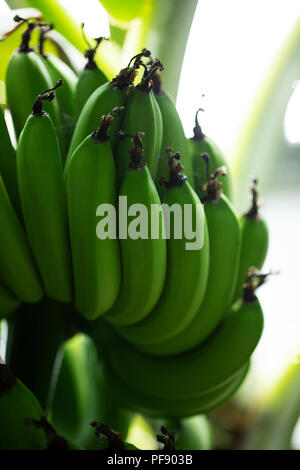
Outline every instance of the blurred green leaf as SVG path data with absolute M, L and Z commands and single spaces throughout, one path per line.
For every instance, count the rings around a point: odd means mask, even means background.
M 110 15 L 116 20 L 123 23 L 127 23 L 134 19 L 143 15 L 144 11 L 147 7 L 151 9 L 152 0 L 99 0 L 108 13 Z
M 243 449 L 254 450 L 287 450 L 291 448 L 291 443 L 292 435 L 300 414 L 300 365 L 291 363 L 284 372 L 277 385 L 273 386 L 271 392 L 261 403 L 261 413 L 255 423 L 246 437 L 243 447 Z
M 259 179 L 261 190 L 265 191 L 271 183 L 278 160 L 283 155 L 286 144 L 283 132 L 283 123 L 285 111 L 293 89 L 294 81 L 299 80 L 300 72 L 300 17 L 294 25 L 273 61 L 263 83 L 260 88 L 256 99 L 244 125 L 236 146 L 233 163 L 233 173 L 235 181 L 235 200 L 238 208 L 244 210 L 248 200 L 248 189 L 250 177 L 254 176 Z

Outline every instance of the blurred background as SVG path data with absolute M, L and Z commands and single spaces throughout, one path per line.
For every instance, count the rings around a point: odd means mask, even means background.
M 199 0 L 188 39 L 177 96 L 177 105 L 187 136 L 192 136 L 195 111 L 201 106 L 204 110 L 199 119 L 204 133 L 212 137 L 225 152 L 238 182 L 237 199 L 240 211 L 246 211 L 248 204 L 248 190 L 251 178 L 258 176 L 261 181 L 262 212 L 268 223 L 270 232 L 270 246 L 264 270 L 280 271 L 278 275 L 272 276 L 267 284 L 260 289 L 259 296 L 265 315 L 265 331 L 254 356 L 250 373 L 238 394 L 241 403 L 246 403 L 250 396 L 254 404 L 270 391 L 284 369 L 291 364 L 300 364 L 300 312 L 299 281 L 300 251 L 299 247 L 300 233 L 300 54 L 292 52 L 286 60 L 289 66 L 280 68 L 284 61 L 280 52 L 300 15 L 300 0 L 256 0 Z M 61 0 L 67 11 L 80 23 L 84 20 L 86 33 L 91 37 L 109 36 L 109 20 L 106 12 L 98 0 Z M 246 166 L 241 161 L 240 154 L 245 136 L 245 127 L 256 114 L 262 88 L 266 97 L 269 89 L 275 83 L 273 95 L 270 101 L 269 114 L 261 114 L 251 138 L 257 141 L 251 146 L 253 164 Z M 293 436 L 294 445 L 300 449 L 300 423 Z M 27 6 L 25 1 L 8 1 L 11 7 Z M 8 8 L 4 0 L 0 0 L 0 16 Z M 274 132 L 262 135 L 266 125 Z M 285 76 L 288 67 L 294 69 L 292 74 Z M 299 26 L 294 36 L 300 36 Z M 263 158 L 265 163 L 262 171 L 261 163 Z M 245 171 L 250 166 L 251 172 Z

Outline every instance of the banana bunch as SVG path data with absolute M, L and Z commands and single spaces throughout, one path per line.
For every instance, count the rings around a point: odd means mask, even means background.
M 163 66 L 158 59 L 152 60 L 150 51 L 144 48 L 109 83 L 93 59 L 102 38 L 98 38 L 94 47 L 88 44 L 86 68 L 77 76 L 61 59 L 45 51 L 44 44 L 53 26 L 16 18 L 27 25 L 19 49 L 11 56 L 6 75 L 7 102 L 17 139 L 16 152 L 11 144 L 2 109 L 0 115 L 0 318 L 16 311 L 21 303 L 40 305 L 45 296 L 61 305 L 62 312 L 73 310 L 74 327 L 70 336 L 80 330 L 87 332 L 93 339 L 104 363 L 104 377 L 111 397 L 120 407 L 137 410 L 150 416 L 177 419 L 206 412 L 221 405 L 233 395 L 246 376 L 252 354 L 262 334 L 263 314 L 254 290 L 267 278 L 258 271 L 263 265 L 268 245 L 268 228 L 260 215 L 256 180 L 252 188 L 252 208 L 245 214 L 238 217 L 232 202 L 232 183 L 223 154 L 217 145 L 202 132 L 196 112 L 193 138 L 187 140 L 172 97 L 161 87 Z M 53 419 L 72 439 L 80 431 L 85 410 L 84 401 L 91 391 L 80 383 L 80 367 L 90 371 L 89 354 L 65 342 L 59 351 L 63 356 L 61 373 L 52 391 Z M 78 412 L 64 420 L 63 416 L 71 402 L 66 404 L 62 398 L 71 381 L 78 389 L 71 397 Z M 39 52 L 30 47 L 31 34 L 34 29 L 40 29 Z M 183 214 L 175 229 L 176 212 Z M 81 341 L 90 346 L 87 337 L 79 337 Z

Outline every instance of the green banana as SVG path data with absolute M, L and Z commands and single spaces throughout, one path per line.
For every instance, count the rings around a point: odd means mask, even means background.
M 198 197 L 187 181 L 185 176 L 180 172 L 184 169 L 179 161 L 179 154 L 175 154 L 169 158 L 170 180 L 166 183 L 166 203 L 169 209 L 175 204 L 180 211 L 184 213 L 186 204 L 191 210 L 190 217 L 191 221 L 198 221 L 195 235 L 201 245 L 201 235 L 197 230 L 203 230 L 203 245 L 195 249 L 187 249 L 188 238 L 184 227 L 186 219 L 185 215 L 180 222 L 181 234 L 176 234 L 172 223 L 170 223 L 170 237 L 167 243 L 167 276 L 164 290 L 154 310 L 143 320 L 133 325 L 117 327 L 118 333 L 125 338 L 139 345 L 150 345 L 155 349 L 155 344 L 165 340 L 175 335 L 185 328 L 195 315 L 202 301 L 205 291 L 207 282 L 209 265 L 209 244 L 206 220 L 203 207 Z
M 180 355 L 169 357 L 154 357 L 140 352 L 120 338 L 113 335 L 112 330 L 104 330 L 104 326 L 98 327 L 98 332 L 104 342 L 108 362 L 117 375 L 128 385 L 133 385 L 139 391 L 158 398 L 171 399 L 187 399 L 199 397 L 208 393 L 217 391 L 236 377 L 249 359 L 255 348 L 261 336 L 263 327 L 263 314 L 259 303 L 255 296 L 248 294 L 238 308 L 233 309 L 226 315 L 219 326 L 210 338 L 203 344 L 192 350 Z
M 230 202 L 221 191 L 221 184 L 218 180 L 219 176 L 225 173 L 222 168 L 211 175 L 207 175 L 208 181 L 206 185 L 206 196 L 203 200 L 204 204 L 204 209 L 208 227 L 209 239 L 210 261 L 207 288 L 201 305 L 196 315 L 187 327 L 178 334 L 162 342 L 152 345 L 134 344 L 142 351 L 157 355 L 169 355 L 182 353 L 197 346 L 207 338 L 218 325 L 222 317 L 229 307 L 231 303 L 236 283 L 241 244 L 241 232 L 238 219 Z M 205 159 L 209 157 L 204 154 Z
M 144 55 L 143 51 L 137 58 L 131 66 L 131 60 L 127 67 L 121 70 L 119 74 L 110 82 L 105 83 L 94 91 L 85 104 L 79 116 L 73 135 L 68 154 L 67 165 L 72 154 L 82 141 L 97 128 L 100 116 L 107 114 L 116 107 L 124 105 L 128 87 L 132 87 L 137 74 L 137 70 L 140 65 L 140 57 Z M 116 121 L 112 123 L 110 130 L 110 141 L 113 152 L 116 146 L 117 136 L 122 123 Z
M 247 375 L 249 365 L 247 362 L 241 370 L 240 373 L 229 382 L 218 390 L 210 392 L 200 397 L 185 399 L 179 399 L 156 397 L 152 396 L 147 393 L 141 392 L 135 388 L 134 384 L 127 385 L 113 370 L 107 370 L 107 379 L 115 399 L 122 404 L 148 416 L 158 418 L 182 418 L 190 416 L 209 412 L 219 407 L 229 400 L 239 387 Z
M 0 155 L 0 174 L 1 174 L 9 197 L 18 215 L 20 215 L 21 211 L 19 193 L 17 179 L 16 160 L 16 156 L 15 151 L 12 145 L 6 124 L 3 110 L 0 104 L 0 134 L 1 138 Z
M 151 83 L 152 74 L 158 69 L 162 70 L 162 66 L 160 62 L 156 61 L 149 67 L 144 66 L 145 70 L 142 82 L 132 90 L 126 101 L 126 107 L 122 124 L 122 128 L 126 134 L 134 134 L 141 128 L 144 133 L 143 145 L 145 157 L 144 157 L 152 177 L 155 181 L 157 171 L 159 156 L 162 140 L 162 119 L 160 110 L 153 93 Z M 130 162 L 129 152 L 131 143 L 124 139 L 118 141 L 115 154 L 117 177 L 117 184 L 119 189 L 123 181 Z
M 146 215 L 148 224 L 146 238 L 124 238 L 119 234 L 121 248 L 122 268 L 123 272 L 121 290 L 117 302 L 105 316 L 108 321 L 117 325 L 129 325 L 141 320 L 154 308 L 162 292 L 165 280 L 167 260 L 167 254 L 166 241 L 163 237 L 163 215 L 160 211 L 160 227 L 155 239 L 148 235 L 152 229 L 151 218 L 151 211 Z M 161 211 L 161 206 L 159 196 L 147 166 L 143 161 L 144 152 L 141 140 L 142 134 L 138 133 L 132 137 L 134 148 L 130 150 L 131 156 L 131 162 L 120 190 L 120 196 L 127 198 L 127 204 L 129 208 L 136 204 L 142 204 L 150 211 L 154 203 Z
M 43 290 L 38 273 L 31 255 L 30 248 L 24 231 L 20 223 L 8 197 L 3 181 L 0 174 L 0 211 L 2 223 L 0 233 L 0 279 L 9 290 L 19 299 L 24 302 L 37 302 L 43 297 Z
M 43 111 L 43 102 L 54 99 L 54 90 L 62 84 L 59 80 L 55 87 L 39 94 L 34 103 L 32 114 L 28 118 L 20 137 L 17 152 L 17 170 L 20 195 L 24 219 L 28 237 L 34 256 L 43 280 L 46 292 L 50 298 L 69 303 L 72 299 L 72 286 L 71 259 L 69 247 L 65 190 L 64 186 L 62 162 L 57 137 L 51 117 Z
M 46 33 L 53 28 L 53 25 L 48 25 L 40 27 L 39 52 L 44 61 L 54 86 L 59 79 L 63 79 L 64 86 L 58 89 L 56 93 L 56 96 L 61 118 L 61 126 L 57 131 L 61 138 L 62 154 L 64 158 L 67 156 L 68 150 L 76 122 L 75 103 L 75 90 L 78 78 L 71 68 L 57 56 L 51 53 L 45 53 L 44 48 L 44 44 Z
M 194 175 L 192 162 L 189 151 L 189 145 L 185 136 L 182 124 L 176 108 L 175 103 L 171 95 L 167 91 L 162 90 L 161 85 L 162 80 L 161 76 L 156 73 L 152 76 L 153 86 L 153 90 L 155 98 L 159 106 L 161 113 L 163 125 L 163 134 L 157 173 L 157 185 L 162 175 L 165 177 L 168 175 L 168 164 L 167 159 L 163 158 L 168 147 L 171 147 L 181 153 L 181 161 L 184 167 L 185 174 L 193 188 L 194 186 Z
M 259 212 L 259 203 L 257 189 L 257 180 L 254 180 L 251 190 L 252 196 L 252 205 L 249 211 L 241 216 L 240 221 L 242 236 L 241 252 L 240 261 L 237 279 L 236 288 L 233 299 L 234 301 L 241 297 L 243 289 L 243 284 L 246 278 L 248 270 L 252 265 L 261 270 L 265 260 L 268 248 L 269 236 L 267 224 L 261 216 Z
M 212 446 L 212 429 L 209 421 L 205 416 L 198 415 L 179 420 L 172 420 L 165 422 L 165 427 L 175 433 L 174 445 L 176 450 L 209 450 Z
M 214 141 L 208 137 L 203 133 L 198 121 L 198 113 L 203 110 L 201 108 L 196 111 L 195 119 L 194 136 L 188 140 L 190 150 L 190 154 L 193 161 L 194 182 L 197 193 L 202 197 L 204 194 L 203 186 L 206 181 L 206 170 L 204 162 L 199 158 L 202 153 L 205 153 L 209 155 L 211 159 L 211 171 L 214 172 L 218 168 L 224 166 L 228 167 L 224 154 Z M 229 171 L 227 177 L 223 185 L 223 193 L 231 200 L 232 198 L 232 181 L 230 173 Z
M 11 113 L 17 138 L 18 138 L 31 111 L 32 104 L 41 90 L 50 89 L 52 86 L 52 81 L 47 69 L 42 58 L 29 47 L 29 43 L 33 29 L 36 27 L 36 23 L 28 23 L 28 27 L 24 32 L 22 36 L 22 42 L 18 50 L 13 53 L 9 61 L 6 74 L 6 89 L 8 105 Z M 56 102 L 50 102 L 44 107 L 52 116 L 55 126 L 60 126 L 60 118 L 58 106 Z
M 43 414 L 40 404 L 28 388 L 19 380 L 14 378 L 6 365 L 0 360 L 0 413 L 1 417 L 0 436 L 0 450 L 42 450 L 47 448 L 47 440 L 43 430 L 30 426 L 27 421 L 31 419 L 40 420 Z
M 20 305 L 20 301 L 13 296 L 6 288 L 5 286 L 0 283 L 0 319 L 4 316 L 15 311 L 19 306 Z
M 114 206 L 116 201 L 115 172 L 114 161 L 107 132 L 114 118 L 120 114 L 121 108 L 117 107 L 109 114 L 102 116 L 99 129 L 86 138 L 76 150 L 72 156 L 66 168 L 66 177 L 68 204 L 69 225 L 75 289 L 75 305 L 78 311 L 90 319 L 94 319 L 108 311 L 116 301 L 119 291 L 121 278 L 120 271 L 120 258 L 118 241 L 115 236 L 99 240 L 96 235 L 96 209 L 102 204 Z
M 51 422 L 58 433 L 70 440 L 79 444 L 84 447 L 91 440 L 92 434 L 89 423 L 100 415 L 105 404 L 102 401 L 101 391 L 97 372 L 99 368 L 97 353 L 93 342 L 86 334 L 78 333 L 62 345 L 58 353 L 56 363 L 53 374 L 53 382 L 52 386 L 53 390 L 51 402 L 49 403 L 51 410 Z
M 88 99 L 95 90 L 108 81 L 107 77 L 97 65 L 95 61 L 95 55 L 99 46 L 104 38 L 102 37 L 95 39 L 96 43 L 95 47 L 91 47 L 91 46 L 85 37 L 83 27 L 84 29 L 84 24 L 82 24 L 82 29 L 85 40 L 87 42 L 88 48 L 85 53 L 85 57 L 87 58 L 87 62 L 83 70 L 79 74 L 75 92 L 75 102 L 76 116 L 80 115 L 81 111 Z

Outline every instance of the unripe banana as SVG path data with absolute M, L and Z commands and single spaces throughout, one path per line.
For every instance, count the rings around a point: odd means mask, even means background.
M 19 380 L 14 378 L 6 365 L 0 361 L 0 414 L 1 418 L 0 435 L 0 450 L 42 450 L 47 448 L 47 440 L 43 430 L 30 426 L 28 420 L 40 420 L 43 413 L 40 404 L 28 388 Z
M 13 53 L 9 61 L 6 74 L 6 89 L 8 105 L 11 112 L 12 117 L 17 138 L 18 138 L 32 108 L 32 104 L 41 90 L 49 89 L 53 86 L 51 78 L 42 58 L 29 47 L 29 43 L 32 31 L 36 23 L 28 23 L 28 27 L 22 35 L 22 43 L 18 50 Z M 51 114 L 55 126 L 60 126 L 60 117 L 57 103 L 52 101 L 46 104 L 45 109 Z
M 104 204 L 114 206 L 116 202 L 116 190 L 114 161 L 107 132 L 115 116 L 119 116 L 121 108 L 115 108 L 110 114 L 102 116 L 99 129 L 85 139 L 72 156 L 66 168 L 66 176 L 68 203 L 69 224 L 75 288 L 75 305 L 78 311 L 90 319 L 94 319 L 108 311 L 116 301 L 119 291 L 121 278 L 120 271 L 120 258 L 118 240 L 112 237 L 99 239 L 96 234 L 96 211 L 99 205 Z
M 64 186 L 62 162 L 57 137 L 51 117 L 43 111 L 42 105 L 44 101 L 48 101 L 54 99 L 54 89 L 62 84 L 58 81 L 55 87 L 38 95 L 34 104 L 32 113 L 28 118 L 20 136 L 17 154 L 17 167 L 19 188 L 23 214 L 29 241 L 37 264 L 43 280 L 46 292 L 50 298 L 64 302 L 70 302 L 72 298 L 72 286 L 71 259 L 69 247 L 65 190 Z
M 18 307 L 20 305 L 20 301 L 13 296 L 6 288 L 5 286 L 0 283 L 0 319 L 4 316 L 15 311 Z
M 154 345 L 135 345 L 142 351 L 157 355 L 169 355 L 181 353 L 193 349 L 206 339 L 218 325 L 222 317 L 231 304 L 236 283 L 241 244 L 241 232 L 238 219 L 233 207 L 221 190 L 221 184 L 218 180 L 219 176 L 224 174 L 225 169 L 221 168 L 211 175 L 207 174 L 206 196 L 203 200 L 209 235 L 209 258 L 210 262 L 207 288 L 201 305 L 196 315 L 187 327 L 177 335 L 172 337 L 165 341 Z
M 62 79 L 64 86 L 56 90 L 57 101 L 59 108 L 61 119 L 61 127 L 57 131 L 60 137 L 62 154 L 64 159 L 66 158 L 76 121 L 75 106 L 75 90 L 77 82 L 77 76 L 69 66 L 58 57 L 51 53 L 45 53 L 44 48 L 45 34 L 54 27 L 52 25 L 48 25 L 41 28 L 39 46 L 39 52 L 44 61 L 52 81 L 53 86 L 60 79 Z
M 137 74 L 137 69 L 140 65 L 140 57 L 144 55 L 144 51 L 138 55 L 138 59 L 131 65 L 132 60 L 127 67 L 121 70 L 118 76 L 117 76 L 110 82 L 105 83 L 94 91 L 85 104 L 79 116 L 73 135 L 69 150 L 67 164 L 72 154 L 81 142 L 97 128 L 99 121 L 99 116 L 109 114 L 111 110 L 118 106 L 124 105 L 128 87 L 132 87 Z M 110 142 L 112 150 L 115 149 L 118 132 L 121 126 L 121 123 L 116 120 L 112 123 L 110 130 Z
M 122 129 L 129 134 L 135 134 L 139 129 L 143 129 L 144 135 L 143 144 L 145 155 L 144 157 L 152 177 L 155 180 L 157 172 L 158 163 L 162 140 L 162 119 L 160 110 L 153 93 L 151 83 L 150 85 L 152 74 L 158 69 L 162 69 L 161 62 L 155 61 L 148 70 L 147 66 L 143 78 L 140 84 L 133 89 L 126 101 L 126 107 L 122 124 Z M 128 167 L 130 163 L 129 152 L 131 143 L 122 139 L 118 141 L 115 153 L 117 180 L 118 189 L 123 181 Z
M 0 174 L 1 174 L 9 197 L 18 215 L 21 215 L 21 210 L 19 194 L 17 179 L 16 160 L 16 156 L 15 151 L 12 145 L 6 124 L 3 110 L 0 104 L 0 134 L 1 138 L 0 155 Z
M 43 297 L 43 290 L 38 273 L 31 255 L 30 248 L 24 231 L 16 215 L 9 199 L 0 174 L 0 218 L 1 222 L 0 237 L 0 278 L 7 288 L 19 299 L 24 302 L 37 302 Z
M 187 400 L 203 396 L 211 392 L 217 392 L 237 377 L 251 356 L 261 336 L 263 327 L 263 317 L 261 308 L 257 299 L 248 297 L 246 301 L 242 302 L 238 309 L 232 310 L 226 315 L 219 327 L 209 339 L 202 345 L 193 350 L 181 355 L 166 358 L 162 357 L 154 357 L 140 353 L 127 343 L 117 337 L 113 337 L 111 331 L 99 331 L 105 344 L 107 359 L 111 368 L 127 385 L 132 386 L 140 392 L 158 398 Z M 126 368 L 126 363 L 131 365 Z M 103 338 L 105 333 L 107 339 Z
M 231 398 L 246 377 L 249 367 L 247 362 L 236 376 L 225 385 L 221 387 L 216 391 L 209 392 L 199 397 L 186 399 L 174 399 L 171 397 L 165 398 L 152 396 L 147 393 L 141 392 L 135 388 L 134 384 L 128 385 L 111 369 L 107 371 L 107 379 L 113 395 L 118 402 L 147 416 L 158 418 L 182 418 L 194 415 L 207 413 L 221 406 Z
M 193 163 L 194 181 L 196 190 L 201 198 L 204 194 L 203 186 L 206 182 L 206 170 L 205 163 L 200 159 L 201 154 L 205 153 L 209 155 L 211 159 L 211 172 L 215 172 L 217 168 L 224 166 L 228 167 L 225 156 L 221 150 L 216 144 L 216 143 L 204 134 L 203 133 L 198 121 L 198 113 L 203 109 L 199 109 L 196 113 L 195 118 L 194 136 L 188 140 L 190 149 L 190 153 Z M 223 193 L 231 200 L 232 198 L 232 182 L 230 173 L 229 171 L 227 177 L 223 185 Z
M 52 389 L 53 397 L 49 403 L 51 410 L 51 421 L 57 432 L 69 440 L 78 443 L 84 447 L 91 441 L 92 433 L 89 423 L 93 420 L 101 416 L 102 408 L 106 405 L 103 401 L 101 394 L 100 383 L 98 371 L 99 367 L 97 353 L 93 341 L 86 335 L 78 333 L 63 344 L 58 352 L 56 363 L 54 368 Z
M 161 85 L 162 79 L 158 74 L 154 74 L 152 78 L 153 82 L 153 91 L 161 112 L 163 127 L 163 134 L 157 173 L 157 185 L 162 176 L 167 177 L 168 173 L 168 161 L 164 158 L 165 152 L 168 147 L 171 147 L 181 154 L 181 161 L 184 167 L 184 171 L 190 184 L 194 187 L 194 174 L 192 160 L 189 151 L 189 145 L 185 136 L 182 124 L 176 108 L 175 103 L 171 95 L 167 91 L 162 90 Z
M 122 282 L 120 294 L 116 303 L 110 311 L 104 317 L 110 322 L 117 325 L 129 325 L 141 320 L 154 308 L 162 292 L 165 280 L 167 260 L 167 254 L 166 241 L 163 237 L 164 229 L 163 215 L 161 211 L 161 205 L 158 193 L 147 166 L 143 161 L 143 148 L 141 140 L 142 134 L 138 132 L 133 138 L 134 148 L 130 150 L 131 156 L 131 162 L 120 190 L 120 197 L 127 197 L 127 206 L 132 207 L 136 204 L 143 204 L 147 209 L 146 218 L 148 227 L 146 234 L 141 234 L 138 239 L 125 238 L 119 233 L 121 247 L 122 269 Z M 152 232 L 155 228 L 152 224 L 151 213 L 152 205 L 157 205 L 160 221 L 156 238 L 152 238 Z
M 255 179 L 251 188 L 252 198 L 252 205 L 249 211 L 240 217 L 240 223 L 242 235 L 241 254 L 236 286 L 236 288 L 233 299 L 234 301 L 241 297 L 243 289 L 243 284 L 246 278 L 248 270 L 251 266 L 254 266 L 261 270 L 265 260 L 268 248 L 269 236 L 267 224 L 261 216 L 259 212 L 259 202 L 257 190 L 257 182 Z
M 205 416 L 198 415 L 180 420 L 170 420 L 164 423 L 167 429 L 168 429 L 175 433 L 174 445 L 176 450 L 209 450 L 212 446 L 212 428 L 210 423 Z
M 170 211 L 174 203 L 183 216 L 177 225 L 180 225 L 181 234 L 176 233 L 172 217 L 169 224 L 170 228 L 169 232 L 170 236 L 167 242 L 167 276 L 164 290 L 154 310 L 143 320 L 133 325 L 117 327 L 117 331 L 125 338 L 137 344 L 150 345 L 155 349 L 155 344 L 165 340 L 177 334 L 187 326 L 195 315 L 201 304 L 205 291 L 207 282 L 209 265 L 209 244 L 207 228 L 203 207 L 197 195 L 191 187 L 182 173 L 183 167 L 179 161 L 179 153 L 169 157 L 170 179 L 166 184 L 166 208 Z M 191 223 L 196 220 L 196 232 L 187 236 L 185 223 L 189 217 Z M 196 237 L 198 244 L 197 248 L 187 246 L 191 239 Z M 191 210 L 188 217 L 185 217 L 184 212 L 187 207 Z M 198 231 L 203 229 L 203 238 Z
M 79 74 L 75 92 L 75 104 L 76 116 L 80 115 L 81 111 L 88 99 L 92 94 L 95 90 L 108 81 L 107 77 L 97 65 L 94 59 L 97 50 L 99 46 L 104 38 L 100 37 L 96 39 L 95 38 L 96 44 L 93 48 L 85 38 L 88 48 L 85 53 L 85 56 L 88 60 L 86 64 L 84 69 Z M 84 27 L 84 24 L 82 24 L 82 31 Z M 84 30 L 83 33 L 84 36 Z

